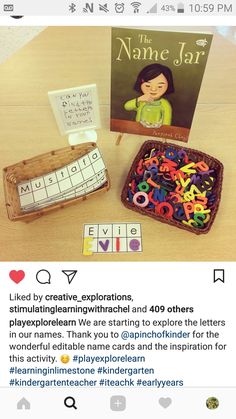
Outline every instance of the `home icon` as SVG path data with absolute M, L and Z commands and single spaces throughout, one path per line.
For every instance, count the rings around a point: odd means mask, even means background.
M 22 399 L 18 401 L 17 405 L 17 409 L 19 410 L 26 409 L 24 410 L 29 410 L 30 408 L 30 404 L 28 400 L 24 398 L 22 398 Z

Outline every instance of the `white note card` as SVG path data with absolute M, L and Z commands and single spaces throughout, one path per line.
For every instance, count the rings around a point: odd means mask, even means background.
M 100 128 L 100 118 L 97 88 L 98 87 L 94 84 L 48 92 L 49 100 L 57 123 L 60 131 L 61 135 L 65 135 L 81 131 L 93 130 L 99 128 Z

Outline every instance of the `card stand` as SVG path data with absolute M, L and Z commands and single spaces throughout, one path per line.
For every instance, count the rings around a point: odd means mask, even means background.
M 197 150 L 179 146 L 178 145 L 159 141 L 146 141 L 142 146 L 134 160 L 130 169 L 121 194 L 121 200 L 126 207 L 143 215 L 146 215 L 155 219 L 161 222 L 166 223 L 191 232 L 197 234 L 205 234 L 209 232 L 211 228 L 218 210 L 221 197 L 222 184 L 223 178 L 223 164 L 213 157 Z M 186 225 L 172 218 L 165 218 L 157 213 L 135 205 L 128 200 L 128 191 L 139 161 L 147 154 L 149 154 L 152 148 L 155 148 L 162 152 L 171 147 L 177 151 L 185 150 L 191 160 L 198 162 L 203 161 L 208 165 L 210 169 L 214 169 L 217 175 L 214 187 L 214 194 L 216 198 L 213 205 L 211 207 L 211 217 L 205 228 L 195 228 L 195 227 Z
M 69 134 L 68 139 L 68 141 L 71 146 L 81 144 L 83 144 L 87 142 L 97 142 L 97 132 L 94 130 L 87 130 L 85 131 L 77 131 L 79 132 Z
M 3 175 L 5 198 L 6 206 L 8 217 L 11 221 L 20 221 L 29 222 L 34 220 L 55 210 L 63 208 L 81 201 L 83 201 L 92 196 L 108 191 L 110 188 L 110 180 L 107 170 L 105 170 L 107 181 L 99 188 L 85 195 L 71 198 L 65 201 L 51 204 L 50 206 L 29 212 L 23 212 L 21 208 L 17 187 L 19 183 L 47 174 L 60 168 L 82 157 L 93 150 L 98 146 L 94 143 L 84 143 L 86 144 L 68 147 L 50 152 L 27 160 L 24 160 L 16 164 L 3 169 Z

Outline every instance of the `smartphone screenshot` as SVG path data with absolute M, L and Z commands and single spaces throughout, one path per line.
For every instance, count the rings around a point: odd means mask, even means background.
M 5 419 L 30 417 L 36 419 L 49 415 L 86 419 L 92 417 L 112 419 L 116 417 L 206 419 L 211 418 L 234 419 L 235 373 L 235 252 L 236 246 L 235 197 L 236 34 L 234 2 L 146 1 L 66 2 L 31 4 L 15 1 L 0 4 L 0 80 L 1 186 L 0 191 L 1 341 L 0 384 L 1 404 Z

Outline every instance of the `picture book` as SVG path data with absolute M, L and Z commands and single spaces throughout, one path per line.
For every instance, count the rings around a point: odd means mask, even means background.
M 212 41 L 212 34 L 184 32 L 173 32 L 141 29 L 113 28 L 112 33 L 111 95 L 111 131 L 150 136 L 186 142 L 188 141 L 190 131 L 201 85 Z

